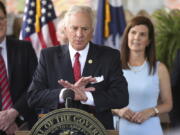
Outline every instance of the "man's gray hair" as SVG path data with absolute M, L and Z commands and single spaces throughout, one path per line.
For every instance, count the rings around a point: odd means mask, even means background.
M 69 25 L 68 24 L 68 21 L 71 15 L 75 14 L 79 12 L 81 12 L 85 13 L 89 15 L 92 22 L 92 28 L 94 28 L 95 24 L 95 18 L 94 13 L 91 7 L 79 5 L 75 5 L 73 6 L 69 9 L 65 15 L 64 22 L 65 20 L 65 26 Z

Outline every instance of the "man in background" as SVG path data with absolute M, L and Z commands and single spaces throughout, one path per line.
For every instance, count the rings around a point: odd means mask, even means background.
M 32 79 L 32 76 L 35 70 L 37 63 L 37 59 L 34 51 L 30 42 L 22 41 L 10 38 L 6 36 L 7 26 L 7 15 L 6 10 L 4 5 L 1 1 L 0 4 L 0 134 L 3 135 L 10 135 L 14 134 L 16 130 L 18 130 L 22 123 L 27 122 L 25 121 L 31 122 L 28 124 L 33 124 L 33 122 L 36 119 L 29 107 L 28 107 L 26 99 L 26 91 Z
M 171 112 L 170 111 L 170 116 L 171 124 L 173 128 L 180 128 L 180 49 L 178 50 L 177 51 L 176 58 L 175 58 L 172 69 L 171 76 L 172 94 L 173 96 L 173 108 Z
M 59 16 L 57 26 L 57 31 L 56 32 L 57 38 L 61 45 L 65 45 L 68 44 L 68 38 L 65 32 L 65 29 L 64 16 L 66 12 L 65 10 L 65 12 L 61 12 L 63 13 Z

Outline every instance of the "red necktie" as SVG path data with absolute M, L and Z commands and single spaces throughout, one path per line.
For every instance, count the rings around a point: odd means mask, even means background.
M 80 53 L 79 55 L 78 51 L 75 55 L 75 60 L 73 69 L 75 81 L 78 81 L 81 77 L 81 68 L 79 60 Z
M 12 104 L 13 104 L 12 101 L 10 93 L 9 83 L 6 70 L 5 63 L 1 54 L 2 47 L 1 49 L 0 47 L 0 91 L 2 102 L 1 100 L 2 104 L 2 110 L 6 110 L 10 108 L 11 108 Z

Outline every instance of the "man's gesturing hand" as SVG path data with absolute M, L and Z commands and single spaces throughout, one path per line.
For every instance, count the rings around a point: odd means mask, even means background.
M 94 87 L 90 87 L 86 88 L 87 84 L 91 83 L 92 82 L 96 82 L 96 79 L 90 76 L 88 77 L 82 77 L 74 84 L 71 83 L 67 81 L 63 80 L 62 79 L 57 82 L 61 85 L 65 88 L 67 88 L 73 90 L 75 93 L 75 98 L 74 100 L 82 101 L 86 101 L 87 99 L 87 97 L 85 93 L 87 91 L 95 91 L 95 88 Z

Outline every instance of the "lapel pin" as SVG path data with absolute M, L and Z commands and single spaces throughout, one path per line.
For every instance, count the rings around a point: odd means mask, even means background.
M 91 60 L 90 58 L 88 61 L 89 64 L 92 64 L 93 62 L 92 58 Z

